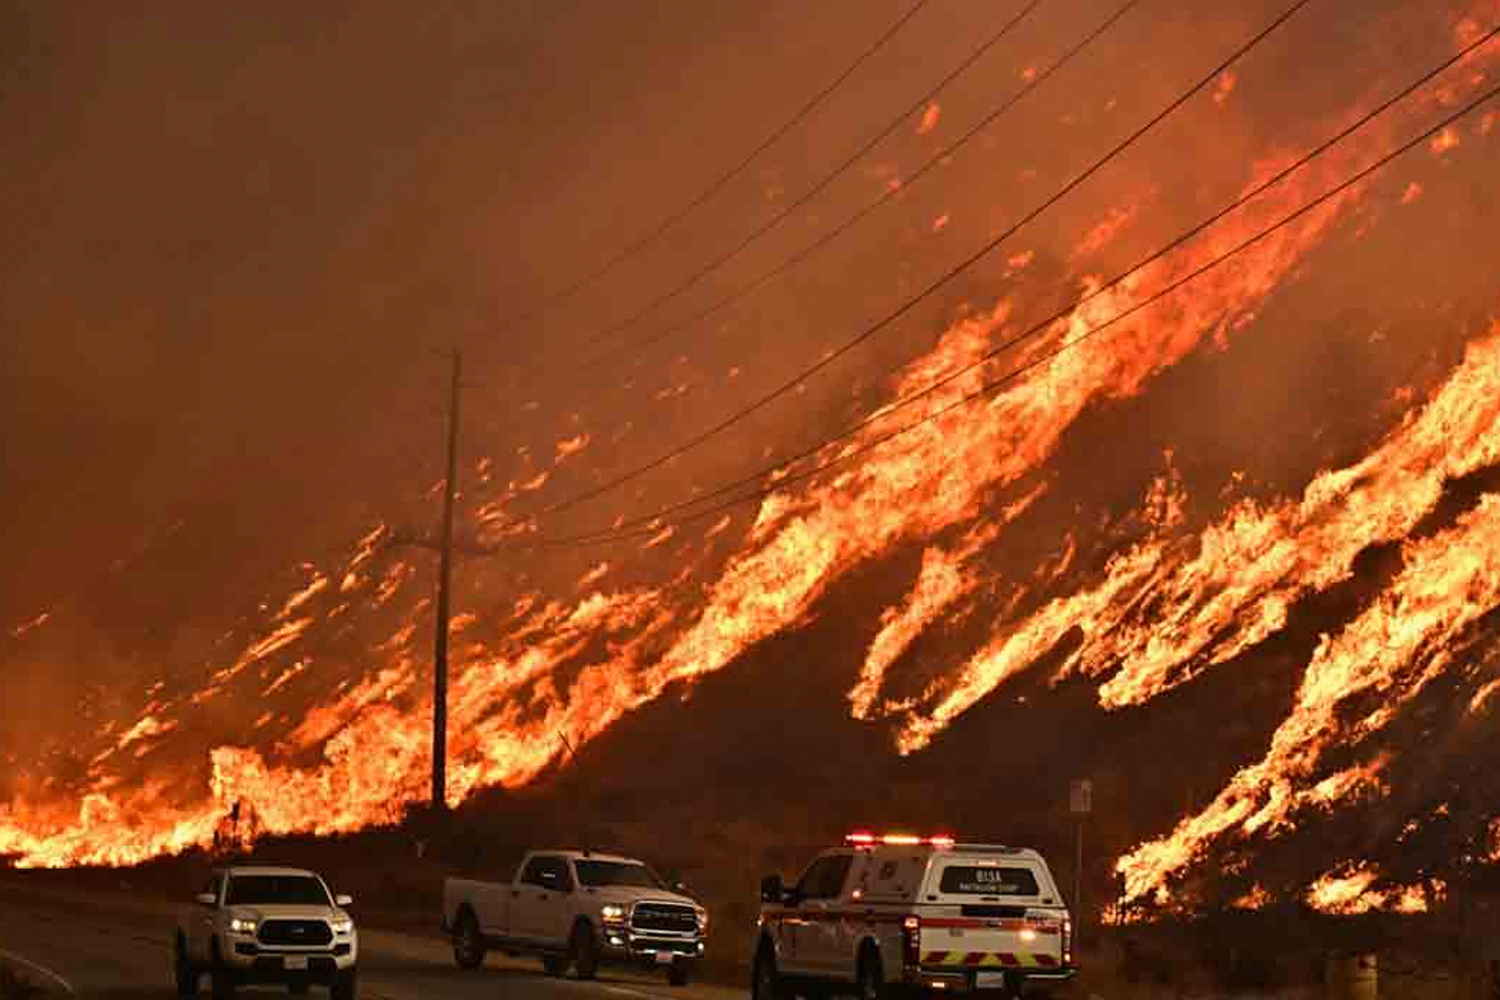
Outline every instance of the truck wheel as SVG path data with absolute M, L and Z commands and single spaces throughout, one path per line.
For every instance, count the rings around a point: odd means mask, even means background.
M 477 969 L 484 964 L 486 950 L 478 925 L 471 910 L 463 910 L 454 928 L 452 942 L 455 963 L 459 969 L 469 970 Z
M 691 977 L 691 969 L 689 964 L 685 962 L 675 962 L 667 969 L 667 977 L 669 985 L 676 987 L 683 987 L 688 985 Z
M 576 925 L 570 941 L 570 956 L 578 978 L 588 980 L 595 978 L 600 964 L 599 944 L 593 929 L 587 922 L 580 922 Z
M 793 1000 L 793 994 L 779 974 L 774 956 L 769 949 L 763 948 L 756 957 L 752 972 L 752 1000 Z
M 357 994 L 357 971 L 352 968 L 345 972 L 337 973 L 330 987 L 330 1000 L 356 1000 Z
M 197 997 L 200 978 L 198 973 L 194 970 L 185 949 L 183 940 L 179 937 L 175 940 L 174 951 L 174 977 L 176 992 L 179 997 Z
M 880 960 L 877 954 L 868 951 L 861 956 L 858 975 L 858 995 L 861 1000 L 885 1000 L 887 994 Z
M 212 960 L 211 981 L 211 987 L 213 1000 L 234 1000 L 236 992 L 236 985 L 231 971 L 223 962 L 219 949 L 218 943 L 214 942 L 211 951 Z
M 542 960 L 545 972 L 550 976 L 559 977 L 565 975 L 569 965 L 568 957 L 564 955 L 545 955 Z

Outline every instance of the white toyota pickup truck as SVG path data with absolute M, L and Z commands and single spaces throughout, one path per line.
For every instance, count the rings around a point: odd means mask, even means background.
M 645 864 L 635 859 L 582 851 L 539 851 L 527 855 L 508 884 L 453 878 L 445 879 L 443 928 L 451 934 L 456 965 L 467 970 L 479 967 L 490 949 L 511 956 L 539 956 L 548 974 L 562 976 L 571 964 L 580 978 L 591 979 L 603 962 L 664 968 L 671 985 L 687 985 L 695 963 L 703 956 L 708 912 L 687 896 L 667 888 Z
M 236 867 L 215 871 L 196 897 L 195 904 L 179 916 L 174 941 L 174 967 L 177 995 L 196 997 L 203 973 L 211 975 L 213 1000 L 232 1000 L 239 984 L 280 984 L 294 994 L 306 993 L 312 983 L 328 986 L 332 1000 L 355 1000 L 358 939 L 353 919 L 343 908 L 353 904 L 350 896 L 333 896 L 319 875 L 300 869 L 264 867 Z

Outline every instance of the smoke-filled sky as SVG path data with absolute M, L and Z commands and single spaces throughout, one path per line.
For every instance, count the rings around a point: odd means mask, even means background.
M 8 4 L 0 18 L 5 157 L 0 158 L 0 443 L 0 754 L 16 755 L 80 724 L 79 705 L 130 724 L 154 682 L 207 683 L 318 566 L 344 559 L 375 525 L 426 531 L 437 518 L 447 347 L 464 349 L 463 529 L 512 483 L 507 514 L 523 514 L 653 458 L 780 384 L 905 301 L 1038 204 L 1291 4 L 1282 0 L 1187 5 L 1144 0 L 1043 87 L 913 183 L 909 176 L 1108 17 L 1113 1 L 1043 0 L 1008 36 L 781 226 L 635 324 L 612 329 L 757 228 L 910 106 L 1026 3 L 931 0 L 822 104 L 667 235 L 562 302 L 548 303 L 729 171 L 911 7 L 909 0 L 629 4 L 590 2 L 317 5 L 274 3 L 241 8 L 173 1 L 128 11 L 115 5 Z M 1375 181 L 1374 208 L 1353 208 L 1336 245 L 1277 275 L 1232 327 L 1273 326 L 1259 348 L 1201 364 L 1131 423 L 1091 427 L 1057 458 L 1043 547 L 1075 532 L 1065 513 L 1132 505 L 1167 462 L 1212 494 L 1239 475 L 1270 496 L 1298 492 L 1318 470 L 1359 459 L 1450 368 L 1496 306 L 1494 140 L 1467 122 L 1461 142 L 1398 165 Z M 1052 210 L 836 365 L 682 460 L 539 526 L 549 535 L 595 529 L 761 467 L 769 455 L 802 448 L 890 398 L 890 370 L 931 350 L 958 317 L 1004 308 L 1015 327 L 1047 315 L 1095 277 L 1130 264 L 1453 52 L 1462 13 L 1487 31 L 1493 3 L 1315 0 L 1264 45 Z M 636 544 L 599 550 L 523 550 L 460 564 L 460 611 L 482 612 L 529 593 L 560 594 L 604 559 L 614 586 L 660 585 L 680 568 L 665 548 Z M 655 336 L 762 274 L 884 192 L 901 192 L 824 250 L 707 321 Z M 207 709 L 192 725 L 205 745 L 245 736 L 239 704 Z M 346 656 L 343 676 L 374 668 Z M 1223 329 L 1203 352 L 1229 351 Z
M 588 459 L 606 472 L 652 455 L 795 370 L 936 274 L 1086 152 L 1095 130 L 1161 100 L 1215 43 L 1226 47 L 1277 7 L 1252 1 L 1191 12 L 1153 1 L 1130 15 L 1087 58 L 902 200 L 760 295 L 649 351 L 632 394 L 600 397 L 618 365 L 578 371 L 577 347 L 726 246 L 816 179 L 956 64 L 1003 13 L 991 4 L 935 0 L 805 123 L 665 240 L 540 323 L 512 321 L 629 243 L 735 163 L 901 15 L 905 2 L 859 0 L 827 4 L 561 3 L 318 6 L 161 3 L 127 11 L 108 5 L 7 4 L 4 17 L 3 212 L 0 539 L 9 570 L 0 581 L 0 617 L 23 622 L 63 598 L 90 606 L 102 647 L 165 644 L 203 609 L 236 599 L 295 554 L 397 510 L 403 497 L 439 478 L 443 368 L 432 350 L 459 342 L 471 349 L 466 454 L 495 456 L 503 476 L 518 444 L 572 436 L 572 414 L 598 440 L 628 419 L 633 433 Z M 1257 58 L 1242 108 L 1206 142 L 1186 120 L 1043 220 L 1018 251 L 1077 228 L 1135 177 L 1159 177 L 1155 211 L 1165 217 L 1265 136 L 1297 133 L 1283 112 L 1302 112 L 1418 59 L 1425 39 L 1389 29 L 1367 38 L 1358 30 L 1403 4 L 1323 1 L 1295 33 Z M 762 271 L 978 119 L 1023 72 L 1060 52 L 1113 5 L 1052 0 L 943 95 L 931 140 L 906 127 L 749 255 L 652 319 L 679 317 Z M 689 469 L 645 482 L 668 500 L 689 482 L 743 469 L 757 445 L 843 401 L 860 370 L 901 359 L 965 293 L 994 294 L 981 277 L 961 282 L 822 382 L 753 423 L 737 449 L 706 448 Z M 681 355 L 698 391 L 652 405 Z M 618 508 L 609 499 L 579 513 L 589 526 L 607 522 Z M 949 226 L 934 240 L 928 224 L 946 214 Z

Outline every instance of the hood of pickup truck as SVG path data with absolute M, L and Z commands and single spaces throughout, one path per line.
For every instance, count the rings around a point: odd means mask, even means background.
M 584 890 L 587 898 L 603 903 L 629 904 L 646 901 L 678 904 L 695 908 L 702 908 L 690 898 L 669 891 L 645 889 L 639 887 L 607 886 Z
M 331 920 L 348 917 L 344 912 L 331 907 L 314 905 L 265 904 L 236 906 L 230 908 L 233 915 L 260 921 L 269 920 Z

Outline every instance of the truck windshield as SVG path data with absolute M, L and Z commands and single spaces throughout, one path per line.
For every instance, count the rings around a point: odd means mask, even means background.
M 262 875 L 250 876 L 234 876 L 229 882 L 226 897 L 226 905 L 305 905 L 328 906 L 330 901 L 320 880 L 305 876 Z
M 579 883 L 586 887 L 619 886 L 653 888 L 661 888 L 660 880 L 644 865 L 633 863 L 579 860 L 575 864 Z

